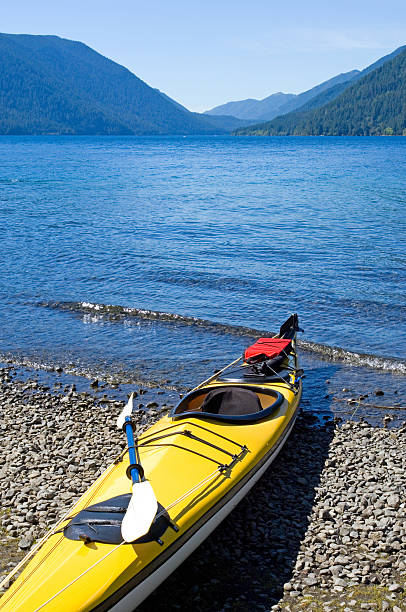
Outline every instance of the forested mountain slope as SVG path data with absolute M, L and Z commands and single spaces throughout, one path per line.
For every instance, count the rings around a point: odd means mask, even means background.
M 0 133 L 5 134 L 199 134 L 224 132 L 222 128 L 213 126 L 203 116 L 189 112 L 146 84 L 124 67 L 106 58 L 82 43 L 51 36 L 0 34 Z
M 406 135 L 406 50 L 403 46 L 388 57 L 385 62 L 379 61 L 364 71 L 364 76 L 352 83 L 337 97 L 320 107 L 314 109 L 304 106 L 300 110 L 276 118 L 269 122 L 235 131 L 240 135 L 386 135 Z

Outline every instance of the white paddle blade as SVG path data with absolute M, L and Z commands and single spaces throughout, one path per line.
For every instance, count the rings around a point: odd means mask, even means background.
M 154 519 L 158 508 L 158 504 L 152 487 L 148 481 L 142 481 L 144 482 L 134 483 L 132 487 L 132 496 L 125 515 L 122 522 L 121 529 L 122 538 L 126 542 L 133 542 L 147 533 Z
M 117 428 L 122 429 L 124 425 L 126 416 L 131 417 L 133 410 L 133 398 L 134 394 L 132 392 L 127 403 L 124 407 L 122 411 L 117 419 Z

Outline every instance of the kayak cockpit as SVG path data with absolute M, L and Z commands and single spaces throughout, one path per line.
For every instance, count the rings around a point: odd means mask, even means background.
M 261 387 L 230 385 L 218 385 L 199 389 L 191 392 L 182 399 L 169 415 L 175 420 L 192 417 L 240 424 L 251 423 L 270 416 L 282 405 L 284 398 L 282 394 L 273 389 L 265 389 Z

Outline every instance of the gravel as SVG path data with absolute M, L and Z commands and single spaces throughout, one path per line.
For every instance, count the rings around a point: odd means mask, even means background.
M 272 467 L 227 519 L 173 575 L 141 606 L 139 610 L 185 610 L 193 606 L 195 611 L 246 610 L 346 610 L 405 610 L 406 536 L 405 428 L 374 428 L 364 421 L 340 424 L 325 420 L 321 426 L 311 413 L 304 412 L 299 418 L 290 438 Z M 0 557 L 2 573 L 6 574 L 16 562 L 69 508 L 125 446 L 125 439 L 114 423 L 124 403 L 104 397 L 99 399 L 71 388 L 58 395 L 32 380 L 20 381 L 13 379 L 12 368 L 0 368 L 0 393 L 2 449 L 0 476 L 2 553 Z M 139 410 L 138 427 L 144 429 L 168 409 L 164 403 L 149 402 L 147 412 Z

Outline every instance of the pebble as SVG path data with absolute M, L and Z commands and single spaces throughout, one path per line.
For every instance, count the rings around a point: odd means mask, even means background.
M 25 537 L 21 539 L 19 543 L 19 548 L 23 550 L 27 550 L 31 548 L 33 542 L 34 541 L 30 538 Z
M 389 584 L 388 591 L 391 592 L 398 592 L 396 593 L 402 592 L 404 591 L 403 587 L 399 584 L 391 584 L 390 586 Z

